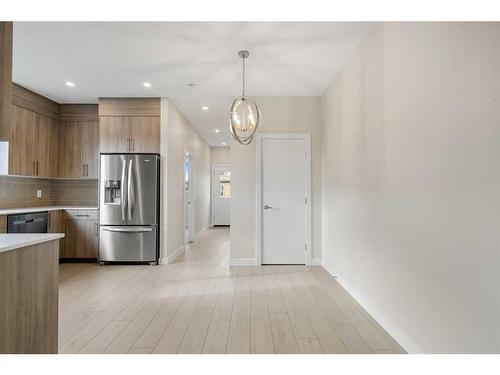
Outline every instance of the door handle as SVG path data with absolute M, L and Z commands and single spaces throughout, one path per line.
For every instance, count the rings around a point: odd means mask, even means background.
M 133 152 L 135 149 L 135 139 L 133 138 L 131 138 L 131 151 Z
M 149 227 L 145 228 L 136 228 L 131 227 L 127 228 L 103 228 L 103 231 L 113 232 L 130 233 L 136 233 L 151 232 L 154 230 L 153 229 Z
M 36 164 L 36 174 L 38 177 L 39 173 L 39 163 L 37 159 Z
M 122 163 L 121 187 L 120 195 L 121 197 L 121 206 L 122 220 L 125 221 L 126 219 L 126 215 L 125 217 L 126 211 L 126 204 L 127 200 L 125 194 L 125 190 L 126 170 L 126 160 L 123 160 Z
M 127 194 L 127 212 L 128 220 L 132 220 L 133 213 L 135 206 L 135 192 L 133 191 L 133 187 L 132 178 L 133 180 L 132 167 L 133 159 L 129 159 L 128 173 Z
M 267 210 L 268 209 L 273 209 L 273 207 L 266 205 L 265 204 L 263 208 Z

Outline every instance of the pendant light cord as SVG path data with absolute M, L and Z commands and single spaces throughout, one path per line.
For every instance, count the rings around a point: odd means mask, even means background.
M 243 60 L 242 63 L 242 96 L 244 99 L 245 95 L 245 57 L 243 57 L 242 60 Z

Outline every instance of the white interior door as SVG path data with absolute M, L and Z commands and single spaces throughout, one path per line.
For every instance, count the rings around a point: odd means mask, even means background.
M 191 155 L 187 154 L 186 153 L 184 161 L 184 207 L 185 229 L 185 243 L 193 240 L 195 233 L 194 203 L 194 175 L 193 159 Z
M 261 229 L 261 264 L 306 264 L 307 236 L 307 193 L 308 189 L 307 156 L 307 144 L 305 138 L 262 138 L 261 143 Z
M 231 170 L 230 166 L 221 166 L 213 165 L 212 182 L 212 191 L 213 225 L 230 225 L 230 212 L 231 190 Z

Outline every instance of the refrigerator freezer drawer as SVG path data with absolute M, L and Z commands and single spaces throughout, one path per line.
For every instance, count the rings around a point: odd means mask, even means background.
M 142 261 L 146 261 L 150 262 L 157 261 L 157 228 L 154 226 L 101 226 L 99 239 L 100 243 L 99 250 L 99 261 L 128 261 L 133 262 Z

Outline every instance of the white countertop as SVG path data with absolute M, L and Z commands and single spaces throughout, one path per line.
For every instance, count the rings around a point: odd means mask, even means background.
M 42 233 L 44 234 L 0 234 L 0 253 L 33 245 L 45 242 L 56 240 L 64 237 L 64 233 L 52 233 L 48 234 Z
M 17 214 L 36 212 L 52 211 L 63 210 L 98 210 L 98 207 L 68 206 L 49 206 L 47 207 L 38 207 L 18 208 L 0 209 L 0 216 L 4 215 Z

